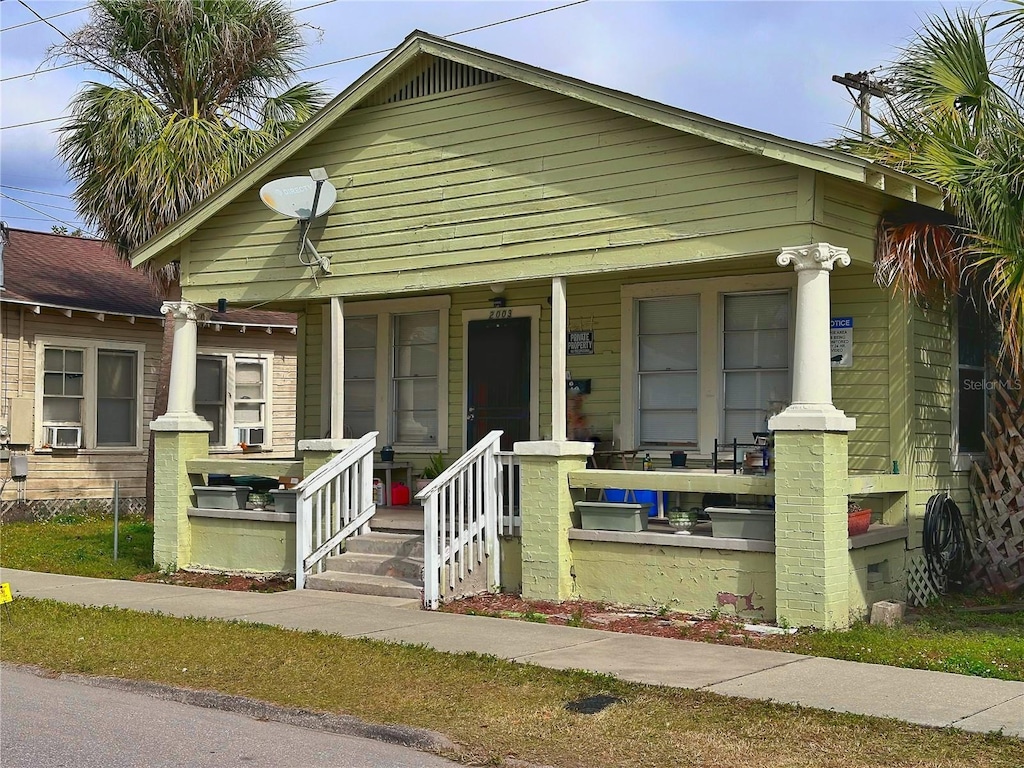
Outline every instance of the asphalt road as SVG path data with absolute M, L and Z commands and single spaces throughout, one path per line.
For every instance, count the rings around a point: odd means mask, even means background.
M 449 768 L 457 764 L 413 749 L 383 742 L 256 719 L 240 714 L 193 706 L 136 693 L 104 688 L 69 680 L 49 679 L 6 666 L 0 672 L 0 767 L 5 768 L 239 768 Z

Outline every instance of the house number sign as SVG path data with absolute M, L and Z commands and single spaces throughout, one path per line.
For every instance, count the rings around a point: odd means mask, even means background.
M 569 331 L 567 334 L 567 355 L 590 355 L 594 354 L 594 333 L 592 329 L 588 330 Z

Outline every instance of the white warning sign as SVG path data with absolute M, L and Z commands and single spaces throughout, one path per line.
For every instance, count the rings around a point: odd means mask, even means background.
M 840 317 L 838 318 L 831 318 L 830 331 L 831 348 L 830 352 L 831 368 L 851 368 L 853 364 L 853 317 Z

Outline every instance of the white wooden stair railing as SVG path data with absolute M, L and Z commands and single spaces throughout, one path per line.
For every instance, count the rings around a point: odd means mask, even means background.
M 502 510 L 502 466 L 499 455 L 499 445 L 502 431 L 491 432 L 416 495 L 424 503 L 424 607 L 435 610 L 443 598 L 500 587 L 499 527 Z
M 376 511 L 373 495 L 373 454 L 376 444 L 377 432 L 371 432 L 309 475 L 296 488 L 296 589 L 303 589 L 307 574 L 322 572 L 327 557 L 341 552 L 341 545 L 349 536 L 370 533 L 369 523 Z

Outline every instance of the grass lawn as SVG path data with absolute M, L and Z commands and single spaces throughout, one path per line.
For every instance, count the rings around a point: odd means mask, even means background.
M 119 532 L 118 561 L 113 560 L 113 516 L 64 514 L 45 522 L 6 522 L 0 525 L 0 565 L 9 568 L 101 578 L 130 579 L 141 574 L 153 572 L 153 526 L 140 517 L 128 517 L 120 519 Z
M 279 704 L 352 715 L 371 721 L 436 729 L 463 748 L 454 758 L 469 764 L 501 765 L 507 757 L 566 768 L 580 766 L 614 766 L 621 768 L 693 766 L 802 766 L 856 768 L 871 766 L 1019 767 L 1022 748 L 1020 740 L 926 728 L 893 721 L 721 697 L 709 693 L 643 686 L 583 672 L 561 672 L 474 655 L 458 656 L 415 647 L 286 630 L 258 625 L 178 618 L 113 609 L 101 609 L 19 598 L 4 618 L 0 659 L 35 664 L 54 671 L 115 676 L 247 696 Z M 567 711 L 566 703 L 597 694 L 616 696 L 622 700 L 595 716 Z

